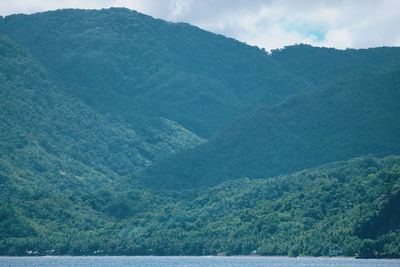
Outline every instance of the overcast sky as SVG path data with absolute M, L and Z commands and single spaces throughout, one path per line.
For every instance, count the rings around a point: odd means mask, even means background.
M 0 0 L 0 15 L 7 15 L 17 13 L 29 13 L 66 8 L 84 8 L 96 9 L 112 7 L 126 7 L 159 18 L 174 22 L 178 21 L 187 22 L 207 30 L 240 40 L 249 44 L 263 47 L 268 50 L 298 43 L 306 43 L 318 46 L 325 46 L 339 48 L 364 48 L 382 46 L 400 46 L 400 0 L 273 0 Z

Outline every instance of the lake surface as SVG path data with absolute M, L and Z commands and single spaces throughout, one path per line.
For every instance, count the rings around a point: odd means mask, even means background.
M 188 256 L 179 257 L 135 256 L 137 257 L 121 256 L 109 256 L 83 257 L 61 256 L 48 256 L 44 257 L 0 257 L 0 267 L 30 266 L 41 267 L 58 266 L 107 267 L 144 266 L 149 267 L 168 266 L 247 266 L 269 266 L 273 267 L 288 266 L 309 266 L 313 267 L 328 266 L 349 267 L 362 266 L 366 266 L 370 267 L 375 266 L 383 267 L 388 266 L 400 266 L 400 260 L 384 260 L 364 259 L 342 258 L 318 258 L 298 257 L 300 258 L 247 256 L 237 257 L 217 257 L 213 256 L 195 257 Z

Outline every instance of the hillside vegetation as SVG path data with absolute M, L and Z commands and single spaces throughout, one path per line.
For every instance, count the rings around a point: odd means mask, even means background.
M 400 153 L 400 72 L 400 68 L 393 67 L 376 71 L 361 71 L 333 81 L 320 89 L 294 96 L 277 105 L 263 108 L 242 117 L 234 122 L 208 143 L 165 159 L 150 166 L 143 172 L 138 174 L 151 186 L 175 188 L 182 187 L 205 186 L 234 178 L 245 177 L 256 178 L 274 176 L 313 167 L 330 162 L 370 154 L 381 156 Z
M 211 255 L 224 252 L 230 255 L 245 255 L 256 249 L 260 255 L 300 255 L 327 256 L 331 250 L 341 251 L 340 255 L 368 257 L 399 257 L 400 231 L 400 217 L 397 211 L 400 205 L 400 157 L 389 157 L 381 160 L 369 157 L 354 159 L 347 162 L 339 162 L 292 174 L 268 179 L 251 180 L 246 178 L 229 181 L 208 189 L 177 192 L 137 190 L 130 190 L 117 193 L 106 187 L 91 193 L 73 192 L 60 195 L 48 195 L 35 198 L 23 197 L 3 204 L 0 213 L 2 220 L 0 227 L 2 238 L 0 242 L 0 253 L 4 255 L 26 255 L 28 250 L 40 255 L 52 254 L 63 255 Z
M 111 116 L 103 116 L 79 100 L 60 91 L 48 77 L 43 67 L 38 64 L 17 45 L 5 37 L 0 37 L 0 96 L 2 100 L 0 104 L 1 113 L 0 140 L 0 174 L 10 180 L 24 182 L 24 186 L 38 194 L 50 188 L 44 185 L 50 184 L 60 189 L 70 189 L 80 185 L 82 189 L 101 187 L 105 183 L 145 166 L 155 159 L 176 151 L 200 144 L 203 140 L 179 125 L 166 119 L 160 119 L 159 127 L 153 130 L 153 138 L 158 138 L 157 142 L 149 141 L 150 135 L 144 136 L 136 133 L 135 129 Z M 1 196 L 7 199 L 8 195 L 4 190 Z
M 173 24 L 125 9 L 108 9 L 99 11 L 91 10 L 62 10 L 31 15 L 15 15 L 4 18 L 0 24 L 0 33 L 6 34 L 29 50 L 45 67 L 51 76 L 65 91 L 79 98 L 102 113 L 117 113 L 127 122 L 140 125 L 144 132 L 150 123 L 149 119 L 161 116 L 177 122 L 200 136 L 208 138 L 224 125 L 256 104 L 276 103 L 293 93 L 307 88 L 306 82 L 295 80 L 270 59 L 267 53 L 225 37 L 207 32 L 184 23 Z
M 400 140 L 400 47 L 340 50 L 297 45 L 267 52 L 226 37 L 208 32 L 184 23 L 170 23 L 126 9 L 112 8 L 101 10 L 60 10 L 29 15 L 11 15 L 0 19 L 0 255 L 215 255 L 219 253 L 246 255 L 254 249 L 261 255 L 302 255 L 325 256 L 335 253 L 348 256 L 400 258 Z
M 61 10 L 30 15 L 13 15 L 0 19 L 0 32 L 6 35 L 28 49 L 33 56 L 45 67 L 51 77 L 62 90 L 77 97 L 90 106 L 102 113 L 118 114 L 121 118 L 146 134 L 155 126 L 151 124 L 153 118 L 163 117 L 176 122 L 198 135 L 208 139 L 236 118 L 261 106 L 275 104 L 296 93 L 317 88 L 328 81 L 348 73 L 374 66 L 383 66 L 400 61 L 400 48 L 379 48 L 367 50 L 338 51 L 333 49 L 298 46 L 291 47 L 269 54 L 258 48 L 249 46 L 232 39 L 205 31 L 184 23 L 170 23 L 126 9 L 114 8 L 98 11 L 94 10 Z

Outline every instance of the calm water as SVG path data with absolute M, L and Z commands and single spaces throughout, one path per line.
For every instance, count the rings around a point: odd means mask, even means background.
M 400 260 L 372 260 L 344 258 L 296 258 L 274 257 L 160 257 L 146 256 L 130 257 L 126 256 L 116 257 L 70 257 L 67 256 L 63 257 L 0 257 L 0 266 L 42 266 L 46 267 L 53 266 L 79 266 L 89 267 L 116 266 L 120 267 L 131 266 L 144 266 L 148 267 L 163 266 L 269 266 L 273 267 L 284 266 L 307 266 L 315 267 L 326 266 L 345 267 L 366 266 L 370 267 L 375 266 L 400 266 Z

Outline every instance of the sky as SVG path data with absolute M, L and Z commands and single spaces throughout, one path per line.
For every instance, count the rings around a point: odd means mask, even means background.
M 255 45 L 268 51 L 290 45 L 304 43 L 316 46 L 334 47 L 339 49 L 354 48 L 364 48 L 384 46 L 400 46 L 400 0 L 273 0 L 0 0 L 0 15 L 4 16 L 17 13 L 29 13 L 66 8 L 98 9 L 112 7 L 126 7 L 154 17 L 174 22 L 186 22 L 206 30 L 228 36 L 251 45 Z

